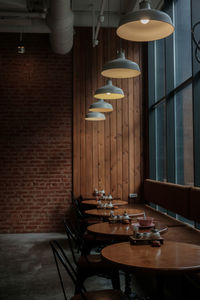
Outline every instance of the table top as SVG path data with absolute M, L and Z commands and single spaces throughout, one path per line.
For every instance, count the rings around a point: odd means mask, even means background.
M 164 241 L 164 244 L 159 247 L 153 247 L 149 245 L 132 245 L 128 242 L 114 244 L 106 247 L 101 251 L 101 254 L 104 259 L 124 269 L 135 270 L 175 272 L 180 271 L 200 271 L 200 246 L 192 244 L 187 243 L 183 243 L 172 241 Z
M 127 205 L 128 203 L 127 201 L 119 200 L 112 200 L 113 207 L 114 206 L 118 206 Z M 94 206 L 97 206 L 97 201 L 95 200 L 83 200 L 81 203 Z M 104 202 L 102 199 L 102 203 Z
M 126 211 L 129 216 L 133 217 L 140 216 L 144 215 L 144 211 L 139 209 L 127 208 L 119 208 L 114 210 L 115 215 L 123 215 L 125 211 Z M 110 214 L 111 209 L 90 209 L 85 211 L 86 214 L 96 216 L 109 218 Z
M 132 235 L 133 235 L 131 224 L 125 224 L 121 223 L 111 224 L 107 222 L 100 222 L 102 223 L 98 223 L 88 226 L 87 229 L 90 233 L 98 235 L 101 235 L 119 238 L 127 238 Z M 165 225 L 159 222 L 153 222 L 155 223 L 155 227 L 154 228 L 158 229 L 160 232 L 160 234 L 164 234 L 168 229 Z M 152 228 L 153 227 L 143 228 L 139 227 L 139 232 L 150 232 Z

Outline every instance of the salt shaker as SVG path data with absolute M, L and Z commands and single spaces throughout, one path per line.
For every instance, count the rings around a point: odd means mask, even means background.
M 133 235 L 135 238 L 139 230 L 138 226 L 134 225 L 132 225 Z
M 160 239 L 160 234 L 158 230 L 159 229 L 152 229 L 151 231 L 150 238 L 153 239 Z

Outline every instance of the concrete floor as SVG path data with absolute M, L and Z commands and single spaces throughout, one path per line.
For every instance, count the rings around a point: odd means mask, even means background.
M 70 254 L 67 241 L 65 234 L 55 233 L 46 233 L 34 234 L 4 234 L 0 235 L 0 300 L 64 300 L 54 260 L 51 248 L 50 249 L 49 241 L 56 240 L 62 245 L 68 255 Z M 149 277 L 142 273 L 143 274 L 134 274 L 133 279 L 133 288 L 140 297 L 141 300 L 146 295 L 150 296 L 150 299 L 154 299 L 152 292 L 153 278 L 151 282 Z M 190 297 L 182 298 L 180 292 L 183 287 L 176 279 L 170 278 L 172 279 L 168 282 L 169 288 L 165 291 L 166 296 L 165 299 L 169 300 L 198 299 L 194 296 L 190 295 L 190 293 L 193 289 L 189 288 L 189 293 Z M 85 285 L 88 290 L 108 289 L 112 288 L 111 281 L 107 279 L 96 277 L 91 277 L 86 280 Z M 68 300 L 74 293 L 74 286 L 64 271 L 66 292 Z M 122 274 L 121 279 L 121 287 L 124 291 L 124 277 Z
M 64 299 L 59 280 L 51 249 L 49 245 L 49 241 L 56 240 L 60 242 L 63 247 L 67 248 L 66 234 L 52 233 L 44 233 L 38 234 L 32 233 L 34 234 L 6 234 L 0 235 L 0 300 L 51 300 Z M 85 285 L 88 290 L 95 289 L 99 289 L 112 288 L 110 281 L 103 278 L 94 277 L 87 279 Z M 73 295 L 74 287 L 70 280 L 66 280 L 65 285 L 67 288 L 67 295 L 69 298 Z

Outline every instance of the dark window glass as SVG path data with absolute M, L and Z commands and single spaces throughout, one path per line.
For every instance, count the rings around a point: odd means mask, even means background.
M 167 210 L 167 214 L 172 217 L 175 218 L 176 218 L 176 213 L 173 212 L 169 210 Z
M 158 205 L 158 211 L 159 211 L 163 213 L 167 213 L 167 209 L 164 208 Z
M 156 179 L 160 181 L 166 181 L 166 115 L 165 102 L 161 104 L 156 108 Z
M 176 183 L 180 184 L 193 185 L 194 181 L 193 154 L 193 119 L 192 96 L 192 86 L 191 84 L 180 92 L 176 94 L 175 99 L 175 120 L 176 140 L 175 144 L 176 162 Z
M 195 222 L 183 217 L 179 215 L 177 215 L 177 219 L 181 221 L 182 222 L 186 223 L 192 226 L 194 226 Z
M 174 1 L 174 18 L 175 32 L 174 37 L 175 35 L 174 46 L 174 54 L 175 62 L 174 66 L 175 80 L 175 86 L 178 86 L 192 75 L 192 63 L 191 56 L 192 58 L 191 45 L 191 18 L 190 1 L 185 0 Z
M 164 44 L 165 46 L 164 39 L 163 39 L 155 42 L 155 83 L 155 99 L 156 101 L 163 97 L 164 97 L 165 93 L 165 49 Z

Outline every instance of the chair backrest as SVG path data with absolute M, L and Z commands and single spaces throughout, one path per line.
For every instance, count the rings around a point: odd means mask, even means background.
M 78 249 L 82 248 L 81 247 L 80 243 L 82 243 L 80 238 L 78 232 L 76 232 L 73 226 L 69 221 L 65 220 L 64 221 L 64 225 L 65 229 L 68 239 L 69 245 L 74 263 L 77 264 L 77 260 L 76 258 L 74 246 L 78 247 L 76 248 Z
M 50 241 L 50 246 L 51 246 L 55 261 L 56 266 L 58 273 L 61 285 L 64 297 L 65 300 L 67 300 L 66 294 L 62 277 L 60 270 L 59 263 L 60 262 L 71 279 L 74 285 L 76 286 L 78 285 L 78 281 L 77 279 L 78 277 L 76 272 L 74 268 L 63 249 L 60 244 L 56 241 L 52 241 L 51 243 Z M 86 293 L 86 290 L 84 286 L 82 286 L 80 292 L 84 300 L 87 300 L 84 294 L 85 291 Z
M 72 198 L 72 203 L 75 209 L 77 214 L 78 214 L 79 217 L 84 217 L 82 209 L 81 199 L 80 197 L 78 198 L 72 197 L 71 200 Z

